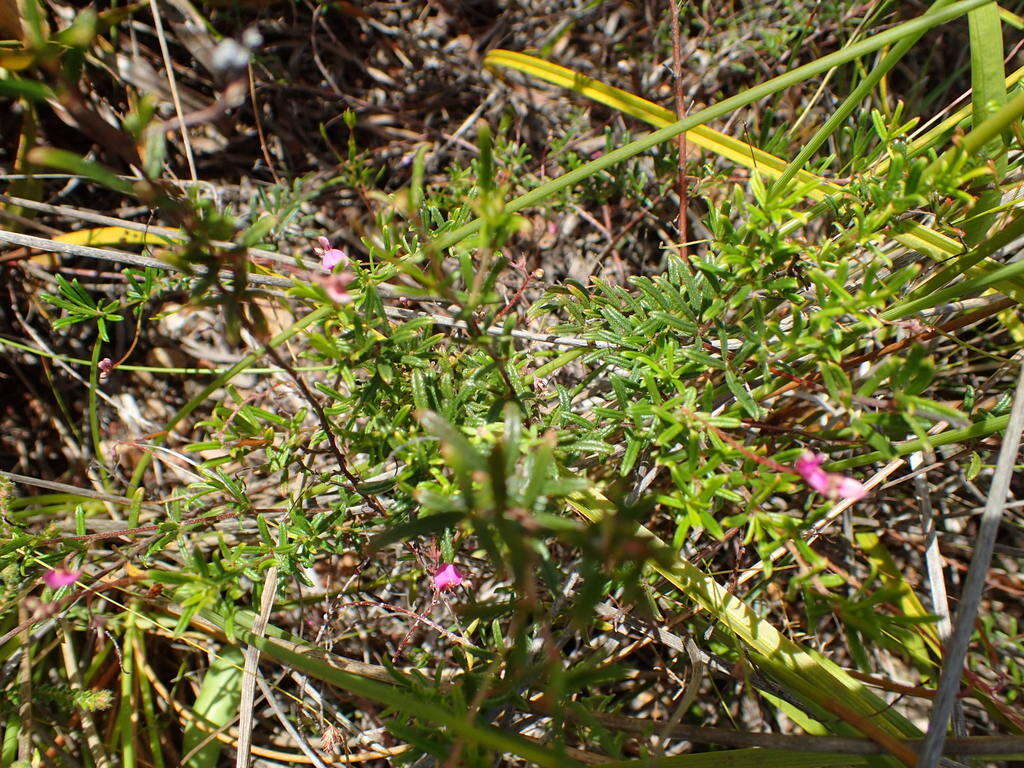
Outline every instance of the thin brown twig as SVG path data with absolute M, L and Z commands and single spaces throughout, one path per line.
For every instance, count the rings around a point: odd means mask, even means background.
M 360 480 L 349 468 L 347 460 L 338 443 L 330 422 L 321 404 L 314 396 L 305 381 L 294 368 L 274 347 L 268 344 L 263 346 L 265 351 L 277 365 L 286 372 L 300 390 L 304 398 L 313 409 L 323 431 L 340 470 L 348 482 L 351 490 L 362 498 L 378 516 L 386 517 L 386 512 L 380 501 L 373 495 L 360 490 Z M 247 329 L 254 337 L 258 335 L 251 323 L 243 314 L 242 320 Z
M 251 60 L 248 65 L 248 75 L 249 91 L 253 109 L 254 120 L 257 130 L 260 145 L 263 156 L 274 179 L 275 183 L 280 184 L 281 180 L 276 170 L 268 149 L 261 119 L 259 113 L 259 105 L 256 98 L 255 85 Z
M 178 90 L 172 62 L 163 27 L 161 15 L 156 0 L 150 0 L 150 5 L 159 45 L 167 73 L 168 81 L 176 114 L 179 120 L 184 152 L 186 157 L 192 181 L 198 180 L 194 157 L 190 140 L 183 118 L 182 104 Z
M 688 258 L 688 181 L 686 171 L 688 148 L 686 133 L 682 132 L 677 136 L 678 156 L 678 180 L 679 210 L 677 224 L 680 242 L 679 253 L 684 260 Z M 687 113 L 682 87 L 682 67 L 681 34 L 679 18 L 681 7 L 679 0 L 669 0 L 672 41 L 672 53 L 675 103 L 678 120 L 684 119 Z

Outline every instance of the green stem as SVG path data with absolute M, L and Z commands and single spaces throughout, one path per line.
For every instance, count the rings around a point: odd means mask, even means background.
M 93 347 L 89 379 L 88 398 L 88 414 L 90 434 L 93 454 L 106 484 L 107 473 L 102 448 L 102 441 L 99 424 L 98 411 L 98 375 L 99 371 L 98 364 L 102 347 L 102 340 L 98 336 Z
M 881 80 L 903 57 L 918 41 L 923 34 L 924 30 L 902 38 L 858 85 L 804 146 L 798 154 L 786 167 L 773 185 L 772 190 L 773 195 L 786 189 L 788 184 L 804 166 L 807 161 L 852 113 L 857 106 L 864 100 Z M 950 0 L 936 0 L 925 16 L 938 11 L 948 4 Z
M 226 371 L 213 380 L 200 392 L 186 403 L 170 420 L 162 433 L 154 438 L 152 444 L 159 446 L 166 440 L 166 436 L 213 393 L 237 375 L 251 366 L 266 352 L 263 348 L 251 352 Z M 310 326 L 315 324 L 335 310 L 334 306 L 325 304 L 274 337 L 266 345 L 271 348 L 276 348 Z M 151 453 L 144 451 L 134 471 L 125 495 L 131 497 L 139 486 L 152 459 Z
M 916 439 L 895 444 L 890 452 L 876 451 L 836 462 L 828 465 L 828 470 L 839 471 L 876 462 L 889 460 L 894 456 L 905 456 L 930 447 L 937 447 L 987 436 L 1004 430 L 1009 420 L 1009 414 L 999 416 L 990 416 L 964 428 L 952 430 L 930 437 L 926 440 Z
M 946 8 L 928 13 L 776 77 L 695 113 L 662 129 L 653 132 L 536 188 L 506 204 L 506 211 L 515 212 L 538 203 L 571 186 L 693 128 L 723 116 L 763 98 L 867 54 L 960 16 L 992 0 L 963 0 Z M 478 218 L 473 221 L 435 239 L 432 244 L 433 249 L 442 250 L 452 246 L 478 231 L 484 223 Z

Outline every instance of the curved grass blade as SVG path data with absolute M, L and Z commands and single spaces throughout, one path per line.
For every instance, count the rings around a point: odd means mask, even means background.
M 673 138 L 686 131 L 732 112 L 798 83 L 896 42 L 905 37 L 941 24 L 982 5 L 987 0 L 963 0 L 946 8 L 911 20 L 776 77 L 692 114 L 681 120 L 627 144 L 556 178 L 508 202 L 505 207 L 506 211 L 513 213 L 541 202 L 589 177 Z M 435 238 L 431 242 L 432 250 L 444 250 L 475 234 L 483 226 L 483 220 L 477 219 Z
M 565 88 L 659 128 L 671 125 L 678 119 L 675 113 L 643 98 L 567 68 L 526 54 L 495 48 L 485 56 L 485 66 L 509 68 Z M 756 170 L 770 177 L 778 177 L 786 166 L 786 161 L 749 144 L 703 125 L 684 131 L 687 141 L 725 158 L 741 166 Z M 816 200 L 824 199 L 827 194 L 841 192 L 840 186 L 808 171 L 797 173 L 797 180 L 807 185 L 806 196 Z

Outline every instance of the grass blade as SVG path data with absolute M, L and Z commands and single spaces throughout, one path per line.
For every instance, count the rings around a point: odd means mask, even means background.
M 785 637 L 741 600 L 686 560 L 677 557 L 669 568 L 651 562 L 651 568 L 704 608 L 717 622 L 741 641 L 759 666 L 793 693 L 823 712 L 838 717 L 841 722 L 837 729 L 845 733 L 859 732 L 880 744 L 907 764 L 913 764 L 914 754 L 898 738 L 919 736 L 917 729 L 907 720 L 827 658 Z M 617 513 L 616 507 L 599 493 L 592 491 L 572 498 L 569 503 L 576 511 L 593 522 Z M 665 544 L 642 525 L 637 532 L 661 546 Z M 888 757 L 889 764 L 899 764 Z
M 976 128 L 1006 104 L 1007 96 L 1003 58 L 1003 45 L 1001 23 L 998 7 L 995 2 L 971 11 L 968 16 L 971 56 L 973 123 Z M 984 147 L 983 156 L 987 159 L 994 161 L 996 176 L 992 187 L 980 193 L 974 209 L 965 226 L 966 238 L 969 245 L 981 242 L 994 220 L 996 214 L 990 210 L 1000 205 L 1001 195 L 998 186 L 1007 169 L 1006 148 L 1001 136 L 995 136 Z
M 634 141 L 536 188 L 508 202 L 505 206 L 506 211 L 513 213 L 541 202 L 562 190 L 677 136 L 683 132 L 723 116 L 798 83 L 896 42 L 904 38 L 946 22 L 984 4 L 985 0 L 963 0 L 937 12 L 929 13 L 875 35 L 840 51 L 822 57 L 694 113 L 683 119 Z M 439 250 L 449 248 L 475 233 L 482 227 L 483 221 L 478 218 L 462 226 L 439 236 L 432 243 L 432 249 Z
M 242 670 L 243 659 L 241 651 L 233 647 L 229 647 L 216 657 L 204 676 L 194 707 L 196 714 L 202 718 L 207 728 L 203 728 L 196 722 L 190 722 L 184 733 L 183 755 L 188 756 L 184 763 L 185 768 L 213 768 L 217 765 L 222 745 L 216 738 L 210 738 L 209 729 L 220 729 L 234 720 L 237 713 L 241 694 Z

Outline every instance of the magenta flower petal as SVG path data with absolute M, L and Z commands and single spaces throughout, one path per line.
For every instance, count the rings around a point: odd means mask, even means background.
M 835 480 L 834 487 L 834 492 L 837 497 L 853 501 L 861 500 L 867 493 L 867 488 L 860 482 L 855 479 L 847 477 L 834 475 Z
M 75 583 L 81 575 L 81 572 L 60 568 L 56 569 L 52 569 L 46 572 L 43 577 L 44 581 L 50 588 L 57 589 Z
M 821 467 L 825 457 L 806 451 L 797 459 L 794 466 L 796 471 L 811 488 L 821 493 L 826 493 L 829 486 L 829 476 Z
M 823 456 L 817 455 L 810 451 L 804 451 L 796 461 L 794 466 L 798 474 L 806 479 L 807 475 L 819 469 L 824 460 Z
M 344 251 L 332 248 L 324 252 L 322 259 L 322 264 L 323 268 L 329 271 L 339 264 L 348 265 L 349 259 Z
M 436 590 L 440 591 L 444 591 L 456 588 L 463 583 L 463 579 L 457 568 L 452 564 L 446 564 L 433 574 L 433 585 Z
M 351 302 L 353 298 L 347 291 L 347 286 L 356 278 L 351 272 L 341 272 L 343 273 L 333 274 L 320 280 L 329 298 L 336 303 L 343 304 Z
M 794 465 L 794 469 L 812 489 L 832 499 L 838 498 L 856 501 L 864 497 L 867 492 L 867 488 L 857 480 L 839 474 L 826 472 L 820 467 L 826 458 L 806 450 L 797 460 Z
M 346 253 L 342 250 L 331 247 L 329 239 L 323 236 L 318 237 L 319 248 L 314 248 L 314 250 L 321 258 L 321 265 L 325 270 L 330 271 L 339 264 L 349 264 L 349 259 Z

